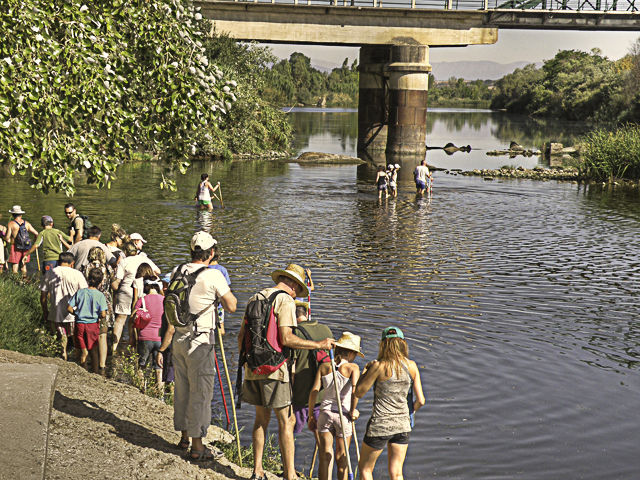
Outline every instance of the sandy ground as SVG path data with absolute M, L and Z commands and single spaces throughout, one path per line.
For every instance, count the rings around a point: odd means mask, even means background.
M 62 479 L 76 480 L 95 479 L 248 479 L 252 471 L 232 464 L 224 457 L 220 460 L 198 463 L 192 463 L 185 459 L 183 452 L 175 448 L 180 436 L 173 429 L 173 408 L 156 399 L 144 395 L 134 388 L 87 372 L 74 363 L 56 359 L 29 356 L 0 349 L 0 363 L 39 363 L 54 364 L 59 367 L 52 413 L 50 423 L 48 453 L 45 480 Z M 232 441 L 232 437 L 222 429 L 211 425 L 205 444 L 220 439 Z M 270 479 L 278 478 L 269 474 Z

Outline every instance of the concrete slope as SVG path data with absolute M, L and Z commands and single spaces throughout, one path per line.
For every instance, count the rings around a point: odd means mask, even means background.
M 43 480 L 45 473 L 49 423 L 54 395 L 58 367 L 54 365 L 38 364 L 0 364 L 0 466 L 0 479 Z

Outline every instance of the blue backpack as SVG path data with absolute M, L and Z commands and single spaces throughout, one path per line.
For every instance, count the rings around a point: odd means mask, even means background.
M 19 230 L 15 238 L 14 243 L 15 248 L 22 250 L 27 250 L 31 248 L 31 240 L 28 232 L 26 228 L 26 221 L 23 220 L 23 224 L 19 224 Z M 14 220 L 15 224 L 18 222 Z

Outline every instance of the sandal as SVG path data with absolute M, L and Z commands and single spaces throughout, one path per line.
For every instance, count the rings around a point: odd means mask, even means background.
M 193 462 L 211 461 L 214 459 L 214 455 L 209 448 L 205 447 L 203 451 L 199 452 L 200 451 L 194 451 L 192 447 L 189 454 L 189 459 Z
M 249 480 L 267 480 L 266 476 L 258 476 L 254 471 L 253 473 Z
M 177 445 L 176 445 L 178 449 L 187 451 L 191 445 L 189 440 L 188 439 L 186 440 L 181 439 Z

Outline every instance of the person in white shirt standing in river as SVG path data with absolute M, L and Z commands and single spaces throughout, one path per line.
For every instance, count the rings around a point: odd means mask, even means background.
M 194 200 L 197 201 L 197 205 L 201 210 L 206 208 L 212 212 L 213 208 L 211 197 L 211 193 L 214 193 L 220 186 L 219 181 L 215 187 L 212 186 L 208 179 L 209 175 L 204 172 L 201 176 L 201 182 L 199 183 L 197 191 Z
M 414 172 L 416 186 L 418 194 L 422 195 L 427 187 L 432 175 L 429 171 L 427 166 L 426 159 L 424 159 L 419 166 L 417 166 Z

